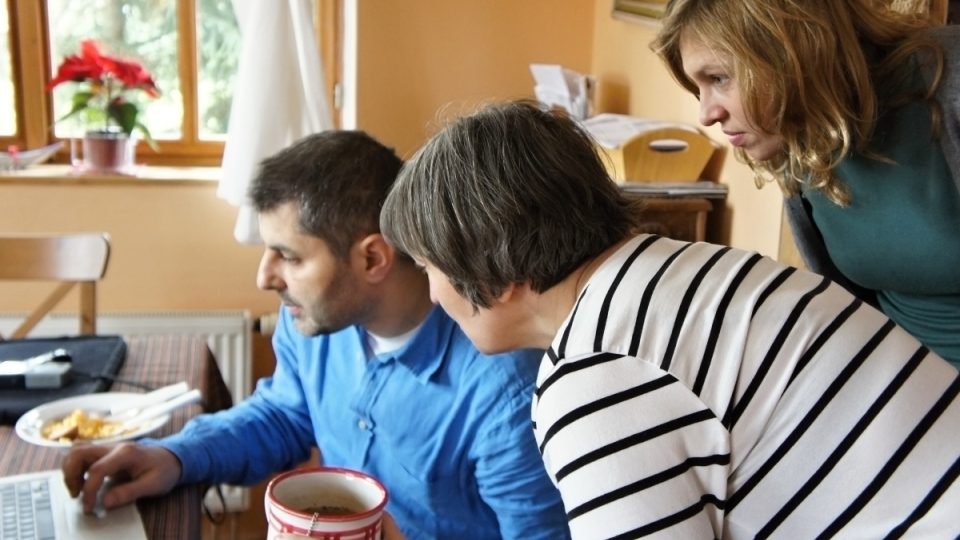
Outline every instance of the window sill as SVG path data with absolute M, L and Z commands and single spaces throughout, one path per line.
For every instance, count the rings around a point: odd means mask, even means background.
M 59 185 L 72 184 L 128 185 L 160 185 L 217 183 L 221 175 L 221 167 L 180 167 L 139 165 L 133 174 L 118 174 L 83 172 L 77 171 L 68 165 L 38 165 L 26 169 L 11 171 L 0 171 L 0 184 L 55 184 Z

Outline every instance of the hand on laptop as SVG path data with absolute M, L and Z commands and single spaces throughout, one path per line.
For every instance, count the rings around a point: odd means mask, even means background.
M 140 497 L 164 494 L 174 488 L 181 472 L 181 464 L 174 454 L 162 448 L 145 446 L 132 443 L 122 443 L 115 446 L 85 445 L 74 446 L 64 460 L 62 467 L 67 488 L 71 496 L 79 497 L 84 513 L 91 513 L 96 505 L 98 492 L 107 476 L 118 481 L 111 484 L 102 497 L 102 506 L 107 510 L 133 502 Z

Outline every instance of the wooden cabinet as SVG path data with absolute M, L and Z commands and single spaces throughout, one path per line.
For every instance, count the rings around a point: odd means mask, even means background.
M 675 239 L 687 241 L 705 241 L 707 228 L 708 216 L 714 207 L 707 198 L 693 197 L 674 198 L 654 197 L 641 197 L 643 203 L 640 209 L 642 220 L 641 231 L 656 234 Z

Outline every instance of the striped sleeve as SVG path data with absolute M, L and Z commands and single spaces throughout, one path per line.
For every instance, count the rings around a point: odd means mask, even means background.
M 720 506 L 726 497 L 729 456 L 726 432 L 719 420 L 701 401 L 671 375 L 651 363 L 620 355 L 595 354 L 562 362 L 552 376 L 545 380 L 535 399 L 537 426 L 547 426 L 537 437 L 547 469 L 552 472 L 562 494 L 573 537 L 585 538 L 635 537 L 667 531 L 676 538 L 712 538 L 723 522 Z M 602 388 L 602 398 L 596 394 Z

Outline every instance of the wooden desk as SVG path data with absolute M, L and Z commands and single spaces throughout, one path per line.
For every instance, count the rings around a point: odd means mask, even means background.
M 202 404 L 182 408 L 172 414 L 171 421 L 153 436 L 160 437 L 179 431 L 189 419 L 203 412 L 211 412 L 229 407 L 233 401 L 204 338 L 196 335 L 160 335 L 127 338 L 127 358 L 116 378 L 147 385 L 154 388 L 185 380 L 191 388 L 201 389 Z M 157 540 L 175 538 L 201 538 L 202 499 L 207 486 L 191 485 L 179 487 L 165 496 L 137 501 L 148 537 Z M 0 476 L 59 468 L 63 457 L 62 449 L 35 446 L 19 439 L 11 426 L 0 426 Z M 110 391 L 127 392 L 140 392 L 144 390 L 118 381 L 111 386 Z

